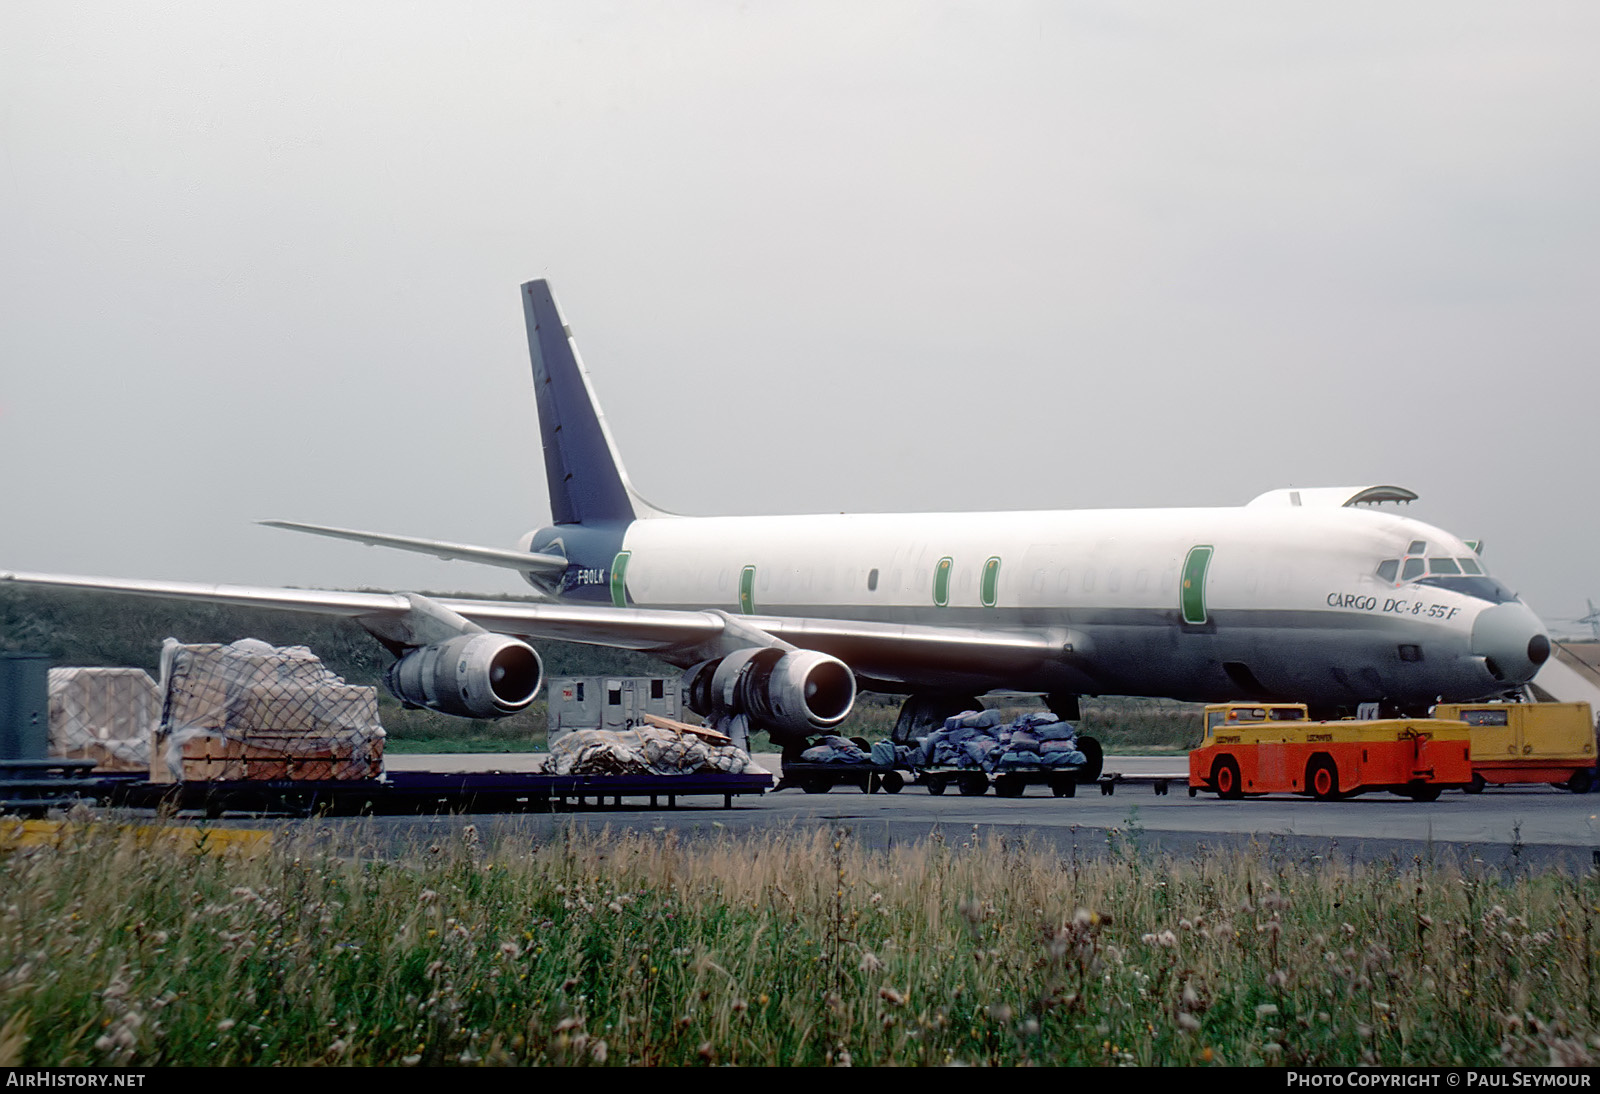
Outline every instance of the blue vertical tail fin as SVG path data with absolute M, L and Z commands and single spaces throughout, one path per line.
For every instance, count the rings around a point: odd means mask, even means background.
M 557 525 L 613 525 L 666 514 L 645 502 L 633 490 L 591 386 L 569 326 L 565 325 L 549 283 L 541 278 L 521 285 L 553 522 Z

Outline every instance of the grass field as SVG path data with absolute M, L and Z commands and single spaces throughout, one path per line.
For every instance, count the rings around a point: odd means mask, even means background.
M 281 840 L 264 854 L 231 853 L 201 829 L 166 840 L 87 821 L 67 825 L 37 846 L 0 845 L 0 1065 L 177 1064 L 591 1064 L 1513 1064 L 1588 1063 L 1597 1051 L 1599 880 L 1554 874 L 1509 878 L 1418 860 L 1357 866 L 1311 860 L 1270 866 L 1247 854 L 1221 853 L 1175 863 L 1139 854 L 1136 828 L 1112 833 L 1113 854 L 1079 861 L 999 839 L 938 838 L 885 853 L 861 849 L 846 829 L 691 843 L 663 834 L 565 833 L 542 845 L 489 845 L 470 827 L 449 841 L 381 857 L 372 843 Z

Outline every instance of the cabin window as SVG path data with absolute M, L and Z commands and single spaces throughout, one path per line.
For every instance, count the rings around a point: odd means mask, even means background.
M 1401 576 L 1402 582 L 1410 582 L 1422 576 L 1425 569 L 1425 561 L 1420 558 L 1407 558 Z
M 1071 591 L 1071 572 L 1066 569 L 1061 569 L 1058 580 L 1058 589 L 1061 594 L 1069 594 Z
M 1475 560 L 1467 558 L 1463 558 L 1458 560 L 1463 573 L 1471 575 L 1481 575 L 1483 571 L 1480 565 Z
M 1406 554 L 1411 555 L 1420 555 L 1425 553 L 1427 546 L 1426 541 L 1412 541 L 1407 549 Z
M 1423 660 L 1423 654 L 1420 646 L 1411 644 L 1400 644 L 1398 647 L 1398 654 L 1401 661 L 1406 662 L 1419 662 Z
M 878 568 L 872 568 L 867 577 L 866 584 L 868 591 L 874 591 L 878 588 L 879 572 Z
M 1428 561 L 1430 574 L 1443 574 L 1450 575 L 1459 574 L 1461 571 L 1455 560 L 1447 558 L 1430 558 Z
M 980 602 L 987 607 L 995 607 L 997 600 L 998 577 L 1000 568 L 1000 558 L 991 556 L 984 564 L 980 585 Z
M 1376 571 L 1381 580 L 1387 583 L 1394 583 L 1399 567 L 1399 559 L 1388 559 L 1380 563 Z

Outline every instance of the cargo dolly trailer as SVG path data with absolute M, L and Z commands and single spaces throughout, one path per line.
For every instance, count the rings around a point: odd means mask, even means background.
M 992 784 L 997 796 L 1011 798 L 1023 796 L 1029 786 L 1041 785 L 1048 787 L 1055 798 L 1075 797 L 1079 785 L 1096 783 L 1100 778 L 1104 760 L 1100 743 L 1093 737 L 1077 737 L 1078 749 L 1084 756 L 1084 763 L 1069 765 L 1047 765 L 1000 763 L 992 770 L 960 766 L 928 766 L 914 769 L 918 783 L 924 785 L 930 795 L 942 795 L 951 784 L 964 796 L 982 796 Z

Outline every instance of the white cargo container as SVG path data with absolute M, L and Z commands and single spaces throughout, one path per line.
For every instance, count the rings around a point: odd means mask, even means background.
M 550 681 L 547 694 L 549 742 L 553 743 L 568 732 L 581 729 L 627 730 L 641 723 L 646 713 L 677 720 L 679 711 L 679 681 L 675 678 L 648 677 L 586 676 L 554 678 Z

